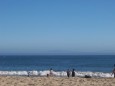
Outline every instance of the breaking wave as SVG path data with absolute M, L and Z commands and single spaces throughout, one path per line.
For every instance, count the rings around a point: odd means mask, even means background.
M 0 75 L 1 75 L 5 76 L 3 75 L 8 76 L 29 76 L 27 75 L 32 76 L 48 76 L 46 75 L 50 73 L 50 71 L 49 70 L 39 71 L 34 70 L 32 71 L 0 71 Z M 102 78 L 100 77 L 105 78 L 115 77 L 111 74 L 113 73 L 108 73 L 98 72 L 94 72 L 86 71 L 88 72 L 75 71 L 76 75 L 76 77 L 85 77 L 86 75 L 92 77 L 99 77 Z M 53 71 L 53 75 L 57 77 L 66 77 L 67 76 L 66 71 Z

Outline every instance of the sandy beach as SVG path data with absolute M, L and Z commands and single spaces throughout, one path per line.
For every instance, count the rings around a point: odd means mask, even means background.
M 115 86 L 115 79 L 113 78 L 82 78 L 76 77 L 74 78 L 70 77 L 72 78 L 62 77 L 28 77 L 24 76 L 26 77 L 22 76 L 0 76 L 0 86 Z

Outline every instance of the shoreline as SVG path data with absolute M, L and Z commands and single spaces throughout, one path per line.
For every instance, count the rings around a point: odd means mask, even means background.
M 39 71 L 34 70 L 32 71 L 0 71 L 0 76 L 32 76 L 41 77 L 44 76 L 42 77 L 49 75 L 50 73 L 50 71 L 49 70 Z M 75 71 L 75 77 L 82 77 L 89 76 L 93 78 L 93 77 L 96 78 L 112 78 L 115 76 L 111 74 L 113 73 L 109 73 L 97 72 L 92 72 L 88 71 L 84 72 L 79 71 Z M 67 72 L 65 71 L 52 71 L 54 77 L 67 77 Z M 71 74 L 70 75 L 71 77 Z

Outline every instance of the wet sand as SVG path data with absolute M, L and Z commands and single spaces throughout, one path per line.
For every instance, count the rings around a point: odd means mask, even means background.
M 0 76 L 0 86 L 115 86 L 115 78 L 82 78 L 76 77 L 74 78 L 70 77 L 72 78 L 62 77 L 34 77 L 18 76 Z

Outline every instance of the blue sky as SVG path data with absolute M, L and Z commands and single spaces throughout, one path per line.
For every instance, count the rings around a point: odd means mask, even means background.
M 115 1 L 113 0 L 0 0 L 0 54 L 115 54 Z

